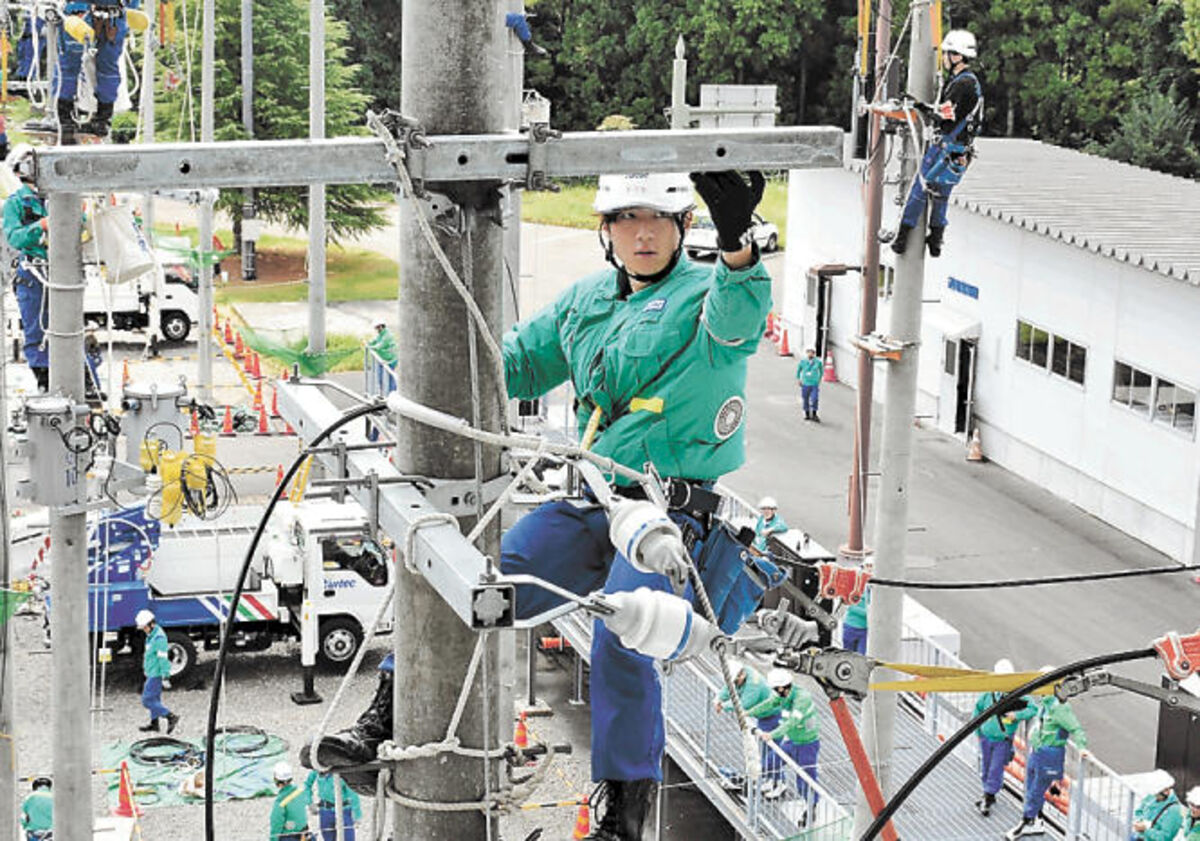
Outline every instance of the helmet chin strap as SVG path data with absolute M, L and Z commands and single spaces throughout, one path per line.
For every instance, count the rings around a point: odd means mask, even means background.
M 673 215 L 679 234 L 678 244 L 667 265 L 657 272 L 646 275 L 639 275 L 628 271 L 626 267 L 619 262 L 615 256 L 611 236 L 606 241 L 603 231 L 603 219 L 598 228 L 598 238 L 604 250 L 606 260 L 617 269 L 619 286 L 626 294 L 630 288 L 630 278 L 645 284 L 652 285 L 666 278 L 674 269 L 677 265 L 683 252 L 684 222 L 685 213 Z

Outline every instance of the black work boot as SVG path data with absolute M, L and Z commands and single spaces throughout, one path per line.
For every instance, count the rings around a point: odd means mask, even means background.
M 34 375 L 39 390 L 45 392 L 49 392 L 49 376 L 47 367 L 31 367 L 31 370 Z
M 905 224 L 901 224 L 898 229 L 894 238 L 891 244 L 892 251 L 897 254 L 904 254 L 907 247 L 907 239 L 909 234 L 912 230 L 912 226 Z
M 56 105 L 59 141 L 61 145 L 73 145 L 77 144 L 76 135 L 76 124 L 74 118 L 75 101 L 70 99 L 57 99 Z
M 996 799 L 994 794 L 986 794 L 980 799 L 975 801 L 975 805 L 980 814 L 985 817 L 989 816 Z
M 945 229 L 945 226 L 930 226 L 927 233 L 926 242 L 928 248 L 928 252 L 931 257 L 939 257 L 941 253 Z
M 379 745 L 393 736 L 393 672 L 380 670 L 377 690 L 371 703 L 352 727 L 323 737 L 318 744 L 318 758 L 321 765 L 334 770 L 373 762 L 376 758 Z M 342 774 L 343 778 L 356 793 L 368 796 L 375 796 L 377 771 L 373 769 Z M 303 767 L 312 768 L 310 744 L 306 743 L 301 749 L 300 760 Z
M 603 802 L 603 815 L 593 832 L 586 837 L 585 841 L 641 841 L 643 830 L 650 807 L 650 802 L 657 788 L 657 783 L 653 780 L 646 779 L 633 781 L 619 781 L 605 780 L 600 782 L 589 801 L 594 811 L 599 811 L 599 805 Z
M 180 716 L 174 713 L 168 713 L 167 718 L 167 727 L 166 732 L 169 736 L 176 729 Z
M 153 718 L 149 723 L 138 727 L 138 730 L 142 732 L 159 732 L 159 718 Z
M 107 139 L 109 135 L 114 107 L 114 103 L 97 103 L 97 108 L 91 118 L 78 129 L 79 133 L 88 134 Z

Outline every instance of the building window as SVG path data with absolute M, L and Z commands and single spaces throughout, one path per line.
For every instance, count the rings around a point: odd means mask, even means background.
M 955 376 L 957 372 L 957 357 L 958 345 L 956 341 L 946 340 L 944 343 L 944 371 L 946 375 Z
M 1114 365 L 1112 400 L 1153 421 L 1180 431 L 1190 436 L 1194 431 L 1196 394 L 1194 390 L 1155 376 L 1118 360 Z
M 806 293 L 806 306 L 813 309 L 817 304 L 817 293 L 818 279 L 816 275 L 810 272 L 807 276 Z
M 1015 356 L 1040 368 L 1047 369 L 1053 374 L 1067 379 L 1080 385 L 1084 385 L 1087 352 L 1086 348 L 1066 338 L 1027 322 L 1018 320 L 1016 337 Z

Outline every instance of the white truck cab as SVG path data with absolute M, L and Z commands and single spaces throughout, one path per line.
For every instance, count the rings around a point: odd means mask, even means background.
M 160 251 L 157 264 L 149 271 L 131 280 L 120 283 L 107 283 L 98 264 L 85 265 L 86 283 L 84 297 L 85 320 L 104 328 L 124 330 L 140 330 L 152 327 L 165 341 L 180 342 L 186 340 L 199 314 L 198 282 L 180 257 Z

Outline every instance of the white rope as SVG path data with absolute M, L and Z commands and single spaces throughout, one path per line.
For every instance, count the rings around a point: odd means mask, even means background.
M 487 526 L 500 512 L 504 505 L 506 505 L 519 486 L 528 480 L 544 451 L 544 446 L 539 446 L 534 456 L 530 458 L 492 504 L 484 515 L 478 521 L 466 538 L 469 543 L 473 543 L 480 537 Z

